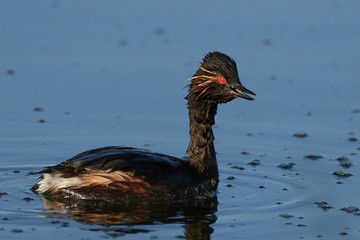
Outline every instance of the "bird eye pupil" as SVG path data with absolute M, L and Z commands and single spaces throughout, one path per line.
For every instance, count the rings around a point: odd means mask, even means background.
M 223 77 L 219 77 L 219 79 L 218 80 L 220 84 L 225 84 L 226 83 L 226 79 Z

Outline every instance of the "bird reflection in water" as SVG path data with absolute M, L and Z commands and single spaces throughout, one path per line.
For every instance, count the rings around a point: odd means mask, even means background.
M 190 199 L 178 201 L 173 200 L 169 201 L 104 201 L 42 198 L 44 205 L 44 211 L 47 213 L 57 213 L 43 216 L 43 217 L 61 219 L 72 219 L 90 225 L 96 225 L 100 227 L 91 227 L 87 229 L 90 231 L 99 231 L 103 232 L 107 235 L 116 236 L 152 232 L 150 225 L 154 224 L 158 225 L 160 223 L 165 225 L 175 223 L 184 224 L 184 237 L 187 239 L 209 239 L 214 230 L 211 226 L 217 219 L 216 215 L 218 202 L 216 195 L 212 198 L 200 199 Z

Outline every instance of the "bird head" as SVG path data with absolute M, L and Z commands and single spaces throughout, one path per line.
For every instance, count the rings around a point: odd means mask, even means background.
M 201 101 L 214 101 L 217 103 L 226 103 L 238 97 L 250 100 L 254 100 L 252 97 L 246 94 L 257 95 L 244 87 L 241 83 L 239 78 L 236 64 L 234 60 L 227 55 L 219 52 L 211 52 L 206 54 L 199 68 L 193 76 L 189 79 L 192 82 L 186 86 L 190 87 L 186 99 L 191 103 L 195 103 Z

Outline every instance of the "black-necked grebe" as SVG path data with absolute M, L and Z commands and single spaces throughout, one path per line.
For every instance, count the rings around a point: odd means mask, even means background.
M 151 152 L 147 150 L 124 147 L 106 147 L 83 152 L 70 159 L 52 167 L 48 167 L 40 172 L 43 178 L 31 188 L 35 192 L 49 198 L 54 197 L 101 200 L 152 199 L 168 199 L 173 198 L 178 199 L 190 197 L 211 197 L 217 188 L 219 180 L 217 162 L 213 143 L 214 139 L 212 127 L 218 104 L 228 102 L 238 97 L 250 100 L 255 100 L 245 93 L 256 95 L 251 91 L 242 86 L 240 82 L 235 61 L 227 55 L 219 52 L 210 52 L 204 57 L 200 67 L 190 79 L 189 89 L 187 97 L 190 123 L 190 142 L 187 150 L 188 160 Z

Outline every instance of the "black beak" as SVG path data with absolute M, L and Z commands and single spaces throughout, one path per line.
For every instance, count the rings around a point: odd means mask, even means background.
M 239 88 L 235 88 L 231 89 L 235 92 L 236 92 L 237 96 L 248 100 L 256 100 L 245 93 L 247 93 L 255 96 L 256 94 L 253 92 L 247 89 L 241 85 L 240 86 Z

